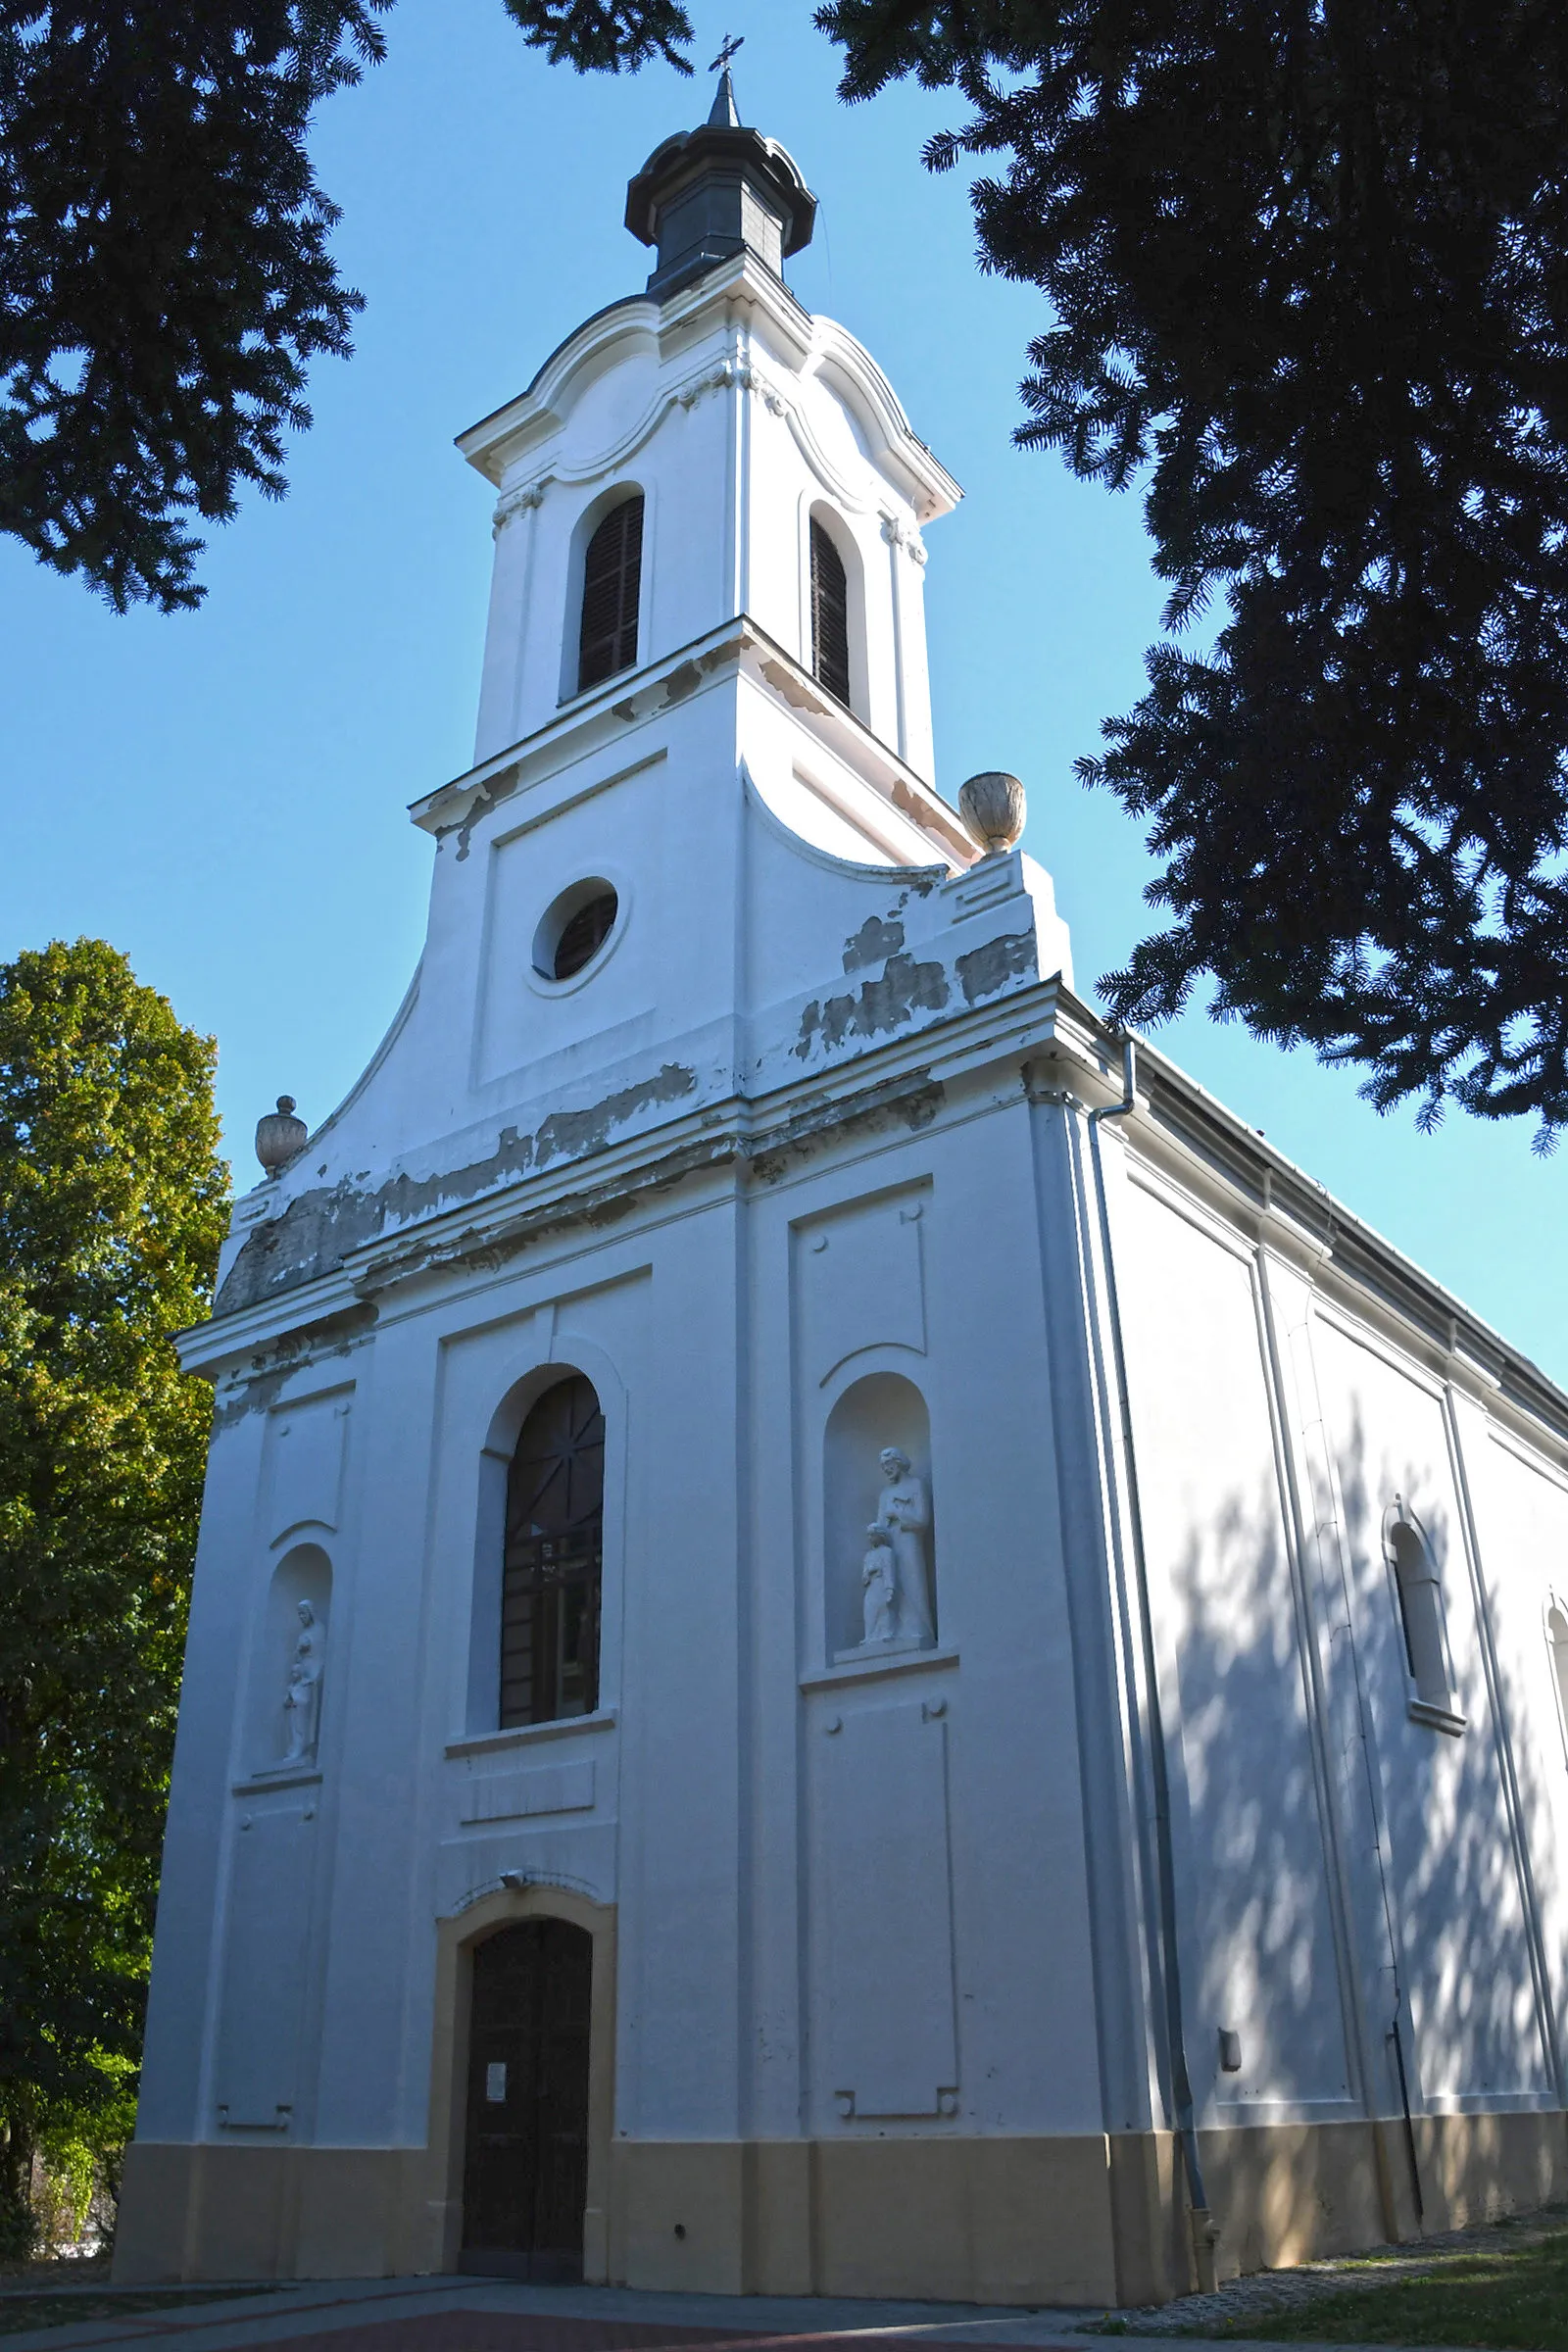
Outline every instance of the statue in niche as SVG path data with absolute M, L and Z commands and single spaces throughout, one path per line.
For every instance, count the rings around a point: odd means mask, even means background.
M 913 1473 L 908 1456 L 898 1446 L 888 1446 L 881 1451 L 880 1461 L 885 1483 L 878 1499 L 877 1516 L 867 1532 L 874 1539 L 880 1536 L 890 1545 L 894 1559 L 896 1590 L 894 1632 L 898 1641 L 924 1645 L 934 1641 L 925 1553 L 925 1533 L 930 1523 L 929 1503 L 923 1482 Z
M 897 1634 L 897 1567 L 893 1549 L 886 1532 L 875 1528 L 870 1531 L 870 1542 L 862 1562 L 863 1639 L 866 1643 L 892 1642 Z
M 318 1619 L 310 1599 L 300 1599 L 297 1610 L 300 1628 L 290 1662 L 283 1704 L 286 1729 L 285 1764 L 314 1760 L 318 1734 L 321 1680 L 324 1666 L 325 1629 Z

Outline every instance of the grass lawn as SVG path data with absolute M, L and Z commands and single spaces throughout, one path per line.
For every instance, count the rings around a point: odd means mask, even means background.
M 1268 2340 L 1508 2348 L 1508 2352 L 1568 2352 L 1568 2229 L 1517 2244 L 1497 2243 L 1472 2253 L 1457 2249 L 1432 2272 L 1414 2278 L 1315 2298 L 1287 2312 L 1243 2314 L 1222 2328 L 1210 2324 L 1200 2332 Z
M 0 2335 L 105 2320 L 186 2305 L 194 2306 L 250 2295 L 265 2295 L 272 2291 L 269 2287 L 178 2288 L 116 2291 L 106 2286 L 34 2291 L 24 2290 L 0 2294 Z

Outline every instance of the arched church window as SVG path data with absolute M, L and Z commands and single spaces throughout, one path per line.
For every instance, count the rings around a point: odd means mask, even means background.
M 1427 1705 L 1446 1711 L 1451 1705 L 1444 1635 L 1441 1592 L 1435 1561 L 1419 1529 L 1402 1516 L 1394 1522 L 1389 1537 L 1400 1611 L 1408 1670 L 1419 1699 Z
M 639 602 L 644 512 L 644 499 L 639 493 L 613 506 L 596 527 L 585 551 L 579 641 L 578 691 L 582 691 L 633 665 L 637 657 Z
M 844 561 L 826 528 L 814 516 L 810 523 L 810 555 L 812 672 L 827 691 L 847 707 L 850 702 L 850 667 L 848 583 Z
M 555 1384 L 538 1398 L 524 1421 L 510 1471 L 503 1572 L 500 1724 L 504 1728 L 592 1713 L 598 1704 L 603 1509 L 604 1421 L 595 1390 L 586 1377 L 575 1375 Z
M 1546 1615 L 1546 1633 L 1565 1748 L 1568 1752 L 1568 1615 L 1561 1604 L 1554 1600 Z

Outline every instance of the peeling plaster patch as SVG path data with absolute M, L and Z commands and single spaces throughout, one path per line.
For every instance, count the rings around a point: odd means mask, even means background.
M 456 1264 L 495 1274 L 531 1248 L 582 1225 L 600 1230 L 629 1213 L 647 1197 L 670 1191 L 692 1176 L 732 1164 L 761 1184 L 773 1184 L 838 1136 L 871 1136 L 898 1125 L 915 1133 L 930 1123 L 946 1100 L 942 1085 L 920 1070 L 846 1099 L 818 1093 L 779 1124 L 744 1139 L 734 1131 L 686 1143 L 658 1160 L 603 1184 L 528 1207 L 483 1238 L 472 1231 L 429 1241 L 413 1235 L 369 1261 L 360 1280 L 360 1292 L 366 1297 L 430 1271 Z
M 792 672 L 776 662 L 764 660 L 760 665 L 760 675 L 780 693 L 792 708 L 808 710 L 818 714 L 824 713 L 827 707 L 818 695 L 809 689 Z
M 783 1129 L 755 1143 L 749 1154 L 753 1176 L 760 1183 L 772 1185 L 820 1149 L 826 1140 L 868 1136 L 900 1124 L 913 1134 L 931 1123 L 946 1101 L 944 1086 L 921 1072 L 899 1081 L 896 1090 L 868 1102 L 863 1099 L 852 1108 L 833 1102 L 805 1108 Z
M 554 1157 L 591 1152 L 604 1147 L 611 1129 L 651 1105 L 679 1100 L 697 1089 L 695 1071 L 668 1063 L 654 1078 L 615 1093 L 588 1110 L 550 1114 L 534 1138 L 504 1127 L 492 1155 L 419 1181 L 403 1172 L 368 1194 L 348 1180 L 301 1193 L 280 1215 L 255 1228 L 246 1241 L 215 1302 L 214 1318 L 248 1307 L 334 1269 L 353 1250 L 374 1241 L 386 1230 L 487 1194 Z
M 605 1229 L 632 1211 L 648 1196 L 670 1191 L 693 1175 L 730 1165 L 757 1183 L 772 1185 L 838 1137 L 870 1136 L 900 1125 L 912 1134 L 931 1124 L 946 1100 L 942 1085 L 921 1069 L 850 1096 L 816 1092 L 785 1120 L 747 1136 L 730 1127 L 723 1133 L 689 1141 L 655 1161 L 551 1200 L 533 1202 L 485 1234 L 471 1227 L 459 1234 L 391 1237 L 365 1264 L 355 1286 L 365 1303 L 306 1327 L 316 1343 L 303 1346 L 293 1336 L 252 1361 L 250 1371 L 220 1388 L 220 1419 L 232 1419 L 274 1400 L 283 1383 L 327 1349 L 320 1344 L 336 1334 L 351 1335 L 332 1353 L 348 1353 L 377 1317 L 368 1299 L 400 1283 L 450 1265 L 496 1273 L 532 1247 L 574 1228 Z
M 893 916 L 885 918 L 873 915 L 868 917 L 858 932 L 846 941 L 843 956 L 843 969 L 848 973 L 887 959 L 905 948 L 904 926 Z
M 520 765 L 514 765 L 491 780 L 476 793 L 466 815 L 457 829 L 457 859 L 461 862 L 468 858 L 471 832 L 476 824 L 504 800 L 513 796 L 518 788 L 521 772 Z
M 536 1203 L 486 1236 L 469 1231 L 438 1240 L 421 1240 L 416 1235 L 368 1262 L 356 1288 L 368 1298 L 418 1274 L 455 1264 L 496 1274 L 533 1245 L 585 1224 L 598 1231 L 613 1224 L 630 1211 L 643 1193 L 669 1190 L 689 1174 L 735 1155 L 729 1141 L 688 1145 L 631 1174 L 547 1201 Z
M 868 1037 L 891 1033 L 909 1019 L 914 1010 L 939 1011 L 947 1005 L 951 989 L 940 961 L 918 963 L 906 953 L 890 957 L 881 978 L 864 981 L 858 996 L 832 997 L 822 1004 L 813 1001 L 803 1012 L 800 1037 L 791 1052 L 807 1060 L 818 1036 L 831 1051 L 849 1035 Z
M 612 715 L 623 723 L 631 723 L 636 715 L 635 698 L 631 698 L 612 706 Z
M 696 1091 L 698 1081 L 693 1069 L 667 1062 L 655 1077 L 612 1095 L 588 1111 L 551 1113 L 541 1125 L 536 1141 L 535 1157 L 538 1166 L 562 1152 L 573 1156 L 604 1147 L 611 1126 L 620 1124 L 650 1105 L 674 1102 Z
M 956 972 L 966 1003 L 971 1004 L 1003 988 L 1008 979 L 1019 975 L 1038 976 L 1035 931 L 1031 929 L 1019 934 L 1002 935 L 956 959 Z
M 250 1369 L 220 1381 L 214 1415 L 214 1429 L 225 1428 L 252 1412 L 270 1407 L 289 1381 L 302 1371 L 328 1357 L 349 1357 L 377 1320 L 377 1309 L 368 1304 L 349 1308 L 292 1334 L 277 1348 L 252 1358 Z
M 666 708 L 681 702 L 695 692 L 702 683 L 703 672 L 695 662 L 686 662 L 670 672 L 664 682 L 664 703 Z

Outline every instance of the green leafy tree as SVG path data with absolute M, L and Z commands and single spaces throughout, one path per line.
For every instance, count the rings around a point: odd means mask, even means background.
M 161 1840 L 210 1412 L 210 1393 L 179 1375 L 170 1337 L 207 1312 L 228 1187 L 212 1101 L 214 1044 L 190 1031 L 109 945 L 83 938 L 0 964 L 0 2234 L 8 2251 L 24 2250 L 33 2230 L 27 2187 L 35 2149 L 111 2145 L 124 2135 L 133 2100 Z

